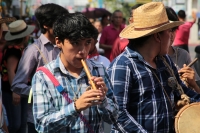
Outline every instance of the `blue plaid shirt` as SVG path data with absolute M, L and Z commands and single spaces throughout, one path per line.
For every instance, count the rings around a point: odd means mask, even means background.
M 157 69 L 152 68 L 144 59 L 139 53 L 128 48 L 126 48 L 124 52 L 120 55 L 113 61 L 108 69 L 108 73 L 110 77 L 113 88 L 114 96 L 115 94 L 119 107 L 119 115 L 118 120 L 119 126 L 113 126 L 112 131 L 114 133 L 119 133 L 121 129 L 121 131 L 129 133 L 170 133 L 174 132 L 174 109 L 171 108 L 174 106 L 174 102 L 176 102 L 180 96 L 177 91 L 173 91 L 171 87 L 168 86 L 168 78 L 171 77 L 168 71 L 161 58 L 157 56 L 156 61 Z M 177 70 L 168 55 L 164 56 L 164 57 L 173 70 L 179 83 L 182 87 L 184 91 L 190 98 L 191 102 L 199 101 L 200 95 L 196 93 L 192 90 L 187 88 L 182 82 L 179 77 Z M 169 98 L 169 100 L 167 97 L 161 86 L 163 86 Z M 160 81 L 153 75 L 152 71 L 154 71 Z
M 69 104 L 64 98 L 57 90 L 53 84 L 50 80 L 41 70 L 35 73 L 32 81 L 33 97 L 33 112 L 36 130 L 43 133 L 56 133 L 54 132 L 63 133 L 88 133 L 88 129 L 85 126 L 83 122 L 80 118 L 74 107 L 74 103 Z M 107 73 L 106 73 L 105 69 L 101 64 L 97 64 L 91 60 L 87 60 L 88 67 L 93 76 L 99 76 L 103 77 L 108 89 L 107 95 L 101 105 L 93 106 L 81 112 L 87 120 L 95 133 L 99 133 L 103 132 L 102 121 L 112 124 L 117 117 L 118 111 L 118 107 L 115 101 L 113 94 L 112 86 Z M 76 93 L 80 85 L 81 88 L 78 94 L 79 98 L 85 91 L 88 86 L 88 79 L 84 70 L 83 70 L 78 78 L 71 76 L 69 72 L 65 68 L 58 55 L 57 59 L 51 62 L 45 66 L 49 69 L 65 90 L 69 97 L 69 98 L 73 100 L 74 94 L 71 87 L 72 86 Z

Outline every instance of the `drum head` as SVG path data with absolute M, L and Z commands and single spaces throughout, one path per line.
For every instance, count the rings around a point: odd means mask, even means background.
M 182 108 L 181 109 L 178 113 L 175 118 L 175 127 L 176 133 L 200 133 L 200 103 L 198 102 L 199 103 L 194 103 L 187 105 Z

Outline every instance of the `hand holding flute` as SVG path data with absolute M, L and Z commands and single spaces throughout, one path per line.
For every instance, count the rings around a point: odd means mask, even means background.
M 85 61 L 86 60 L 81 60 L 81 62 L 87 75 L 89 82 L 90 80 L 91 88 L 93 88 L 89 90 L 84 92 L 75 102 L 76 110 L 79 112 L 88 108 L 91 106 L 98 105 L 102 103 L 102 102 L 105 98 L 108 88 L 106 86 L 102 77 L 98 77 L 92 76 Z
M 178 70 L 180 78 L 184 81 L 185 85 L 189 87 L 189 88 L 193 88 L 195 91 L 200 92 L 200 90 L 197 84 L 196 85 L 195 76 L 195 71 L 190 67 L 199 59 L 195 58 L 190 64 L 186 66 L 186 64 L 183 65 L 183 69 L 182 67 L 179 71 Z

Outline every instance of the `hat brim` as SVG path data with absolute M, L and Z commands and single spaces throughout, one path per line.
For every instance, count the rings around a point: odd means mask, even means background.
M 0 18 L 0 24 L 5 23 L 7 23 L 15 21 L 17 19 L 14 17 L 7 17 L 3 18 Z
M 7 41 L 11 41 L 17 39 L 25 37 L 29 35 L 34 31 L 35 27 L 35 26 L 28 25 L 27 29 L 23 32 L 16 35 L 11 35 L 10 31 L 7 32 L 5 36 L 5 40 Z
M 151 35 L 155 33 L 156 33 L 169 29 L 176 27 L 183 24 L 185 22 L 177 21 L 169 21 L 169 23 L 163 24 L 163 25 L 152 29 L 142 30 L 135 30 L 134 23 L 131 24 L 124 28 L 121 32 L 119 36 L 123 38 L 129 39 L 133 39 L 145 36 Z

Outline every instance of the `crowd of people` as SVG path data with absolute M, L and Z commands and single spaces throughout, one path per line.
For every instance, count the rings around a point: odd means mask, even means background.
M 0 103 L 0 132 L 7 133 L 53 133 L 57 132 L 62 133 L 101 133 L 105 132 L 120 133 L 171 133 L 175 132 L 174 122 L 174 118 L 178 110 L 187 104 L 200 101 L 200 79 L 194 68 L 187 66 L 192 60 L 188 52 L 188 40 L 191 26 L 195 23 L 196 19 L 195 13 L 193 13 L 193 22 L 185 22 L 186 15 L 184 11 L 180 10 L 177 15 L 172 8 L 164 6 L 163 2 L 150 2 L 146 4 L 137 4 L 130 9 L 129 25 L 125 25 L 123 21 L 123 12 L 119 10 L 115 10 L 111 16 L 103 16 L 102 21 L 88 18 L 81 13 L 69 13 L 66 9 L 59 5 L 51 3 L 42 5 L 36 9 L 34 20 L 38 22 L 35 26 L 23 20 L 10 17 L 4 18 L 0 18 L 1 58 L 0 62 L 1 80 Z M 178 104 L 183 95 L 187 97 L 187 101 L 182 104 Z M 105 131 L 104 121 L 111 125 L 111 129 Z M 37 38 L 30 42 L 30 39 L 33 35 Z M 84 66 L 85 61 L 88 71 Z M 41 34 L 37 37 L 39 31 Z

